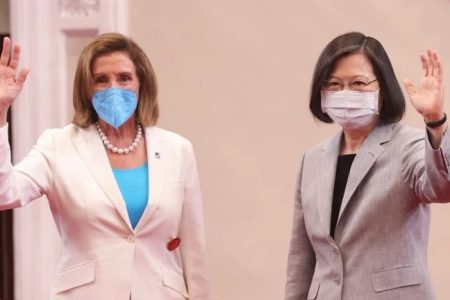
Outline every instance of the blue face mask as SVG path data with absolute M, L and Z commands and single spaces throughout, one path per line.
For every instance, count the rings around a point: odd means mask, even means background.
M 92 101 L 93 106 L 99 117 L 101 119 L 117 129 L 131 117 L 136 109 L 137 103 L 136 93 L 129 90 L 118 88 L 109 88 L 95 92 Z

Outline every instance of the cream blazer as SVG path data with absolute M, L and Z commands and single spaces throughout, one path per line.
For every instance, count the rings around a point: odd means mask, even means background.
M 122 300 L 138 300 L 180 300 L 185 299 L 210 300 L 208 275 L 205 258 L 204 218 L 196 163 L 191 143 L 179 135 L 154 127 L 145 128 L 145 132 L 149 172 L 149 203 L 135 229 L 131 227 L 125 204 L 111 169 L 104 147 L 94 126 L 83 129 L 73 125 L 69 125 L 61 129 L 46 130 L 28 155 L 13 168 L 10 163 L 10 149 L 7 139 L 7 125 L 0 129 L 0 209 L 9 209 L 23 206 L 46 194 L 62 243 L 62 253 L 50 299 L 65 300 L 113 299 Z M 175 238 L 180 238 L 181 244 L 174 250 L 169 250 L 168 243 Z
M 410 128 L 400 124 L 389 124 L 376 127 L 366 138 L 353 161 L 346 186 L 338 219 L 334 239 L 330 235 L 330 223 L 334 182 L 342 132 L 330 139 L 307 151 L 304 156 L 297 186 L 292 234 L 288 262 L 285 300 L 302 300 L 306 299 L 331 300 L 426 300 L 435 299 L 427 265 L 427 251 L 430 217 L 430 202 L 450 202 L 450 137 L 445 133 L 439 149 L 433 150 L 424 131 Z

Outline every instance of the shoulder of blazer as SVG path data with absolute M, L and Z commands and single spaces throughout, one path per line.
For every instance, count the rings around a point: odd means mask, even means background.
M 385 143 L 389 141 L 393 138 L 400 134 L 400 136 L 404 135 L 403 132 L 408 132 L 408 134 L 417 134 L 417 130 L 411 128 L 399 123 L 392 123 L 388 124 L 381 124 L 376 126 L 369 134 L 366 138 L 365 143 L 369 146 L 376 144 L 380 145 Z M 340 143 L 343 133 L 342 129 L 333 136 L 317 144 L 305 152 L 305 155 L 308 155 L 316 153 L 322 153 L 324 152 L 336 154 L 336 151 L 339 151 L 339 147 Z
M 69 139 L 74 136 L 79 129 L 78 127 L 72 124 L 70 124 L 62 128 L 58 128 L 46 129 L 39 137 L 35 145 L 36 148 L 42 152 L 46 152 L 43 150 L 49 150 L 54 148 L 55 144 L 58 144 L 62 142 L 66 142 Z
M 306 150 L 304 156 L 309 156 L 307 155 L 318 153 L 327 152 L 331 150 L 335 151 L 335 148 L 339 146 L 341 138 L 343 134 L 343 130 L 339 130 L 335 135 L 326 139 L 322 141 L 310 148 Z
M 150 139 L 152 141 L 157 143 L 162 142 L 166 142 L 181 146 L 186 146 L 191 147 L 191 143 L 188 139 L 177 133 L 167 130 L 154 126 L 149 126 L 151 127 L 146 127 L 144 131 L 145 131 L 146 138 Z
M 54 138 L 72 137 L 76 135 L 82 135 L 97 134 L 97 132 L 94 125 L 86 127 L 80 127 L 73 124 L 69 124 L 61 128 L 57 128 L 49 129 L 45 130 L 41 136 L 51 136 Z M 184 137 L 177 133 L 154 126 L 149 126 L 144 129 L 146 135 L 157 141 L 163 141 L 168 140 L 179 143 L 190 143 L 190 141 Z
M 73 124 L 69 124 L 62 128 L 46 129 L 39 139 L 38 145 L 45 146 L 45 148 L 49 148 L 53 144 L 57 144 L 69 142 L 71 140 L 76 143 L 78 143 L 80 139 L 88 143 L 96 139 L 98 135 L 94 125 L 83 128 Z M 163 143 L 168 143 L 177 148 L 192 148 L 192 144 L 189 140 L 178 134 L 155 126 L 145 127 L 145 134 L 146 138 L 156 144 Z
M 418 128 L 411 127 L 400 123 L 396 123 L 393 127 L 393 138 L 398 139 L 406 140 L 417 139 L 422 139 L 426 137 L 426 130 Z
M 42 133 L 39 139 L 48 139 L 59 140 L 67 138 L 71 138 L 77 135 L 81 134 L 85 134 L 85 133 L 94 131 L 96 132 L 93 126 L 94 125 L 84 128 L 79 127 L 73 124 L 69 124 L 61 128 L 57 128 L 47 129 Z

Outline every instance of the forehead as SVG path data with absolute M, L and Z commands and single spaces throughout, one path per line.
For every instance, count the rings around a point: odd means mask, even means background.
M 101 55 L 96 58 L 93 63 L 92 67 L 92 71 L 94 75 L 100 73 L 109 73 L 128 72 L 135 73 L 136 69 L 134 64 L 127 53 L 122 51 L 116 51 L 118 52 L 113 52 Z
M 365 54 L 357 52 L 359 53 L 353 53 L 342 57 L 337 60 L 335 64 L 334 68 L 330 75 L 332 77 L 345 78 L 349 78 L 359 76 L 371 77 L 375 76 L 374 73 L 373 67 L 371 63 Z

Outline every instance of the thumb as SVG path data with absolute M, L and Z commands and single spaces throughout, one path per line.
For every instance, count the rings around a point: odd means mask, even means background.
M 415 94 L 416 93 L 416 89 L 410 80 L 406 79 L 403 82 L 406 90 L 409 96 L 411 96 Z
M 18 75 L 16 81 L 17 79 L 17 81 L 21 86 L 24 83 L 27 77 L 29 72 L 29 68 L 25 68 L 21 70 Z

